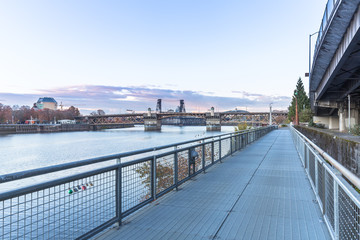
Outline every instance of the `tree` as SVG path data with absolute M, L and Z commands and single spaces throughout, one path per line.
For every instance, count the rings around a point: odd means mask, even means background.
M 69 117 L 67 118 L 74 119 L 74 117 L 76 117 L 80 115 L 80 113 L 79 109 L 74 107 L 75 106 L 70 106 L 68 110 L 67 111 L 69 115 Z
M 246 122 L 244 123 L 239 123 L 235 128 L 235 132 L 238 132 L 243 131 L 248 129 L 248 126 Z
M 12 110 L 10 106 L 4 105 L 0 103 L 0 123 L 10 123 L 12 119 Z
M 156 164 L 156 172 L 157 194 L 165 190 L 170 187 L 174 184 L 175 177 L 174 160 L 172 157 L 167 156 L 157 159 Z M 198 154 L 195 160 L 195 170 L 192 164 L 189 165 L 188 153 L 186 149 L 182 152 L 178 153 L 178 181 L 182 180 L 189 176 L 189 167 L 191 174 L 201 169 L 202 165 L 202 155 L 203 157 L 202 147 L 196 147 L 195 150 Z M 146 193 L 138 200 L 142 201 L 150 198 L 151 194 L 151 163 L 147 162 L 142 164 L 139 168 L 133 169 L 139 176 L 142 180 L 142 184 L 146 187 Z M 210 145 L 205 145 L 204 158 L 205 156 L 205 165 L 211 164 L 212 149 Z M 219 152 L 214 152 L 214 159 L 219 159 Z M 197 142 L 201 144 L 201 141 Z
M 295 118 L 296 104 L 296 99 L 297 97 L 298 108 L 299 118 L 301 118 L 300 121 L 306 121 L 306 122 L 310 120 L 312 116 L 310 108 L 310 102 L 309 98 L 306 93 L 302 80 L 299 78 L 296 85 L 296 89 L 294 90 L 294 94 L 293 94 L 291 103 L 287 110 L 289 110 L 288 115 L 289 120 L 291 121 Z
M 3 105 L 1 102 L 0 105 L 0 123 L 25 123 L 26 120 L 32 119 L 36 119 L 40 121 L 40 123 L 50 123 L 54 121 L 54 120 L 69 119 L 73 120 L 75 117 L 80 115 L 79 109 L 72 106 L 68 109 L 64 111 L 59 110 L 43 109 L 38 109 L 33 107 L 31 108 L 28 106 L 23 106 L 19 107 L 18 105 L 14 105 L 12 109 L 10 106 Z
M 279 116 L 274 117 L 274 122 L 277 124 L 284 124 L 285 123 L 287 119 L 286 116 L 281 115 L 277 115 Z

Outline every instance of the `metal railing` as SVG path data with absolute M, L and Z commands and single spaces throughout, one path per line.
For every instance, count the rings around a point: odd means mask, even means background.
M 174 189 L 187 180 L 228 156 L 244 147 L 274 129 L 276 127 L 272 126 L 249 131 L 218 135 L 184 142 L 113 155 L 20 172 L 0 176 L 0 191 L 2 185 L 13 184 L 12 189 L 0 193 L 0 239 L 87 239 L 116 223 L 121 224 L 122 219 L 164 194 Z M 41 182 L 25 186 L 33 181 L 34 177 L 42 177 Z M 60 173 L 61 177 L 48 179 L 55 172 Z M 67 170 L 71 170 L 71 175 L 65 177 L 62 173 L 67 174 Z M 111 163 L 104 166 L 104 162 Z
M 293 127 L 291 127 L 292 135 L 302 163 L 307 173 L 313 190 L 315 194 L 326 224 L 333 239 L 360 239 L 360 195 L 349 182 L 356 186 L 360 180 L 353 174 L 317 146 Z
M 327 29 L 329 23 L 333 15 L 336 8 L 339 4 L 341 0 L 328 0 L 323 16 L 318 33 L 319 33 L 316 41 L 314 54 L 314 58 L 317 56 L 318 48 L 323 36 Z

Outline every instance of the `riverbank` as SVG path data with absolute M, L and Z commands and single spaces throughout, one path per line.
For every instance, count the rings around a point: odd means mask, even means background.
M 134 127 L 134 124 L 125 124 L 103 125 L 97 125 L 95 126 L 87 124 L 0 124 L 0 134 L 12 134 L 35 133 L 45 133 L 64 132 L 87 131 L 93 131 L 106 129 L 127 128 Z
M 42 133 L 59 132 L 80 131 L 89 131 L 91 127 L 87 124 L 1 124 L 0 127 L 0 134 L 5 134 L 26 133 Z

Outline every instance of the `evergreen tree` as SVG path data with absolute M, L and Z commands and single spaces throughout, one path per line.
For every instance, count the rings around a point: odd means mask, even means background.
M 300 117 L 300 121 L 309 121 L 311 117 L 311 114 L 309 116 L 309 110 L 311 113 L 310 107 L 310 102 L 309 98 L 306 93 L 301 78 L 299 78 L 297 82 L 296 88 L 292 97 L 292 100 L 290 105 L 288 108 L 289 112 L 288 113 L 288 117 L 291 122 L 295 117 L 296 105 L 296 99 L 297 97 L 298 108 L 298 112 Z M 303 112 L 304 114 L 301 113 Z

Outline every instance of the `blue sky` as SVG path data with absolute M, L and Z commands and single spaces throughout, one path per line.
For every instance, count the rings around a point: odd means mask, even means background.
M 219 110 L 238 108 L 259 111 L 268 109 L 269 102 L 274 102 L 274 109 L 285 109 L 288 105 L 298 77 L 302 77 L 307 90 L 308 80 L 303 77 L 308 70 L 308 35 L 318 30 L 326 2 L 305 0 L 301 1 L 276 0 L 272 1 L 184 0 L 151 1 L 147 0 L 119 1 L 30 1 L 0 1 L 0 102 L 9 105 L 31 105 L 40 96 L 53 96 L 66 106 L 76 105 L 85 113 L 100 108 L 111 114 L 130 108 L 143 112 L 149 107 L 155 108 L 156 98 L 163 98 L 168 109 L 176 107 L 178 99 L 184 98 L 187 110 L 200 111 L 206 110 L 213 105 Z

